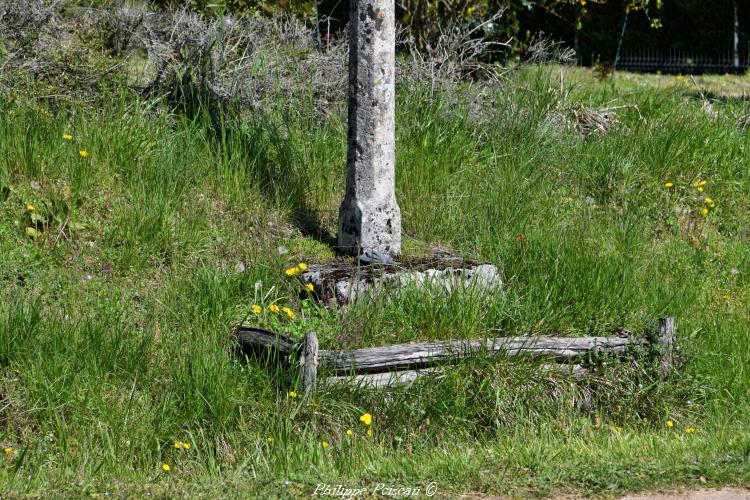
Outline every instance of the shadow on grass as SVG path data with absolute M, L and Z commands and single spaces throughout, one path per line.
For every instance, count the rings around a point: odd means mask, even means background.
M 259 187 L 263 195 L 281 208 L 288 210 L 292 222 L 302 235 L 313 239 L 329 247 L 336 253 L 336 236 L 327 229 L 330 213 L 319 210 L 308 203 L 310 179 L 310 172 L 303 164 L 304 160 L 298 146 L 287 138 L 292 134 L 287 129 L 288 125 L 263 112 L 255 112 L 249 122 L 243 120 L 237 115 L 231 118 L 228 129 L 226 121 L 222 122 L 221 128 L 215 131 L 224 136 L 228 134 L 235 136 L 229 143 L 229 147 L 237 148 L 252 168 L 252 178 L 259 180 Z M 221 136 L 216 138 L 221 141 Z
M 195 83 L 187 82 L 180 86 L 182 90 L 171 104 L 176 111 L 200 126 L 216 151 L 219 161 L 217 167 L 219 176 L 235 199 L 241 202 L 248 188 L 254 187 L 275 206 L 288 211 L 292 222 L 302 235 L 309 237 L 329 247 L 335 252 L 336 238 L 327 227 L 329 213 L 319 211 L 308 204 L 310 169 L 304 165 L 304 158 L 299 145 L 290 140 L 294 133 L 288 118 L 283 113 L 254 109 L 249 113 L 238 103 L 225 103 L 213 96 L 209 89 L 196 87 Z

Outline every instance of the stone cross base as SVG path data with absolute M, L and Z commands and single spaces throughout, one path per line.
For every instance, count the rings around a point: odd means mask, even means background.
M 367 294 L 376 294 L 407 287 L 413 287 L 444 291 L 450 293 L 461 291 L 483 295 L 502 293 L 503 284 L 496 266 L 447 255 L 433 255 L 428 257 L 404 259 L 397 263 L 385 265 L 379 264 L 366 265 L 336 261 L 331 263 L 312 265 L 299 277 L 303 282 L 313 284 L 317 296 L 328 302 L 334 300 L 342 305 L 351 303 Z
M 386 193 L 381 193 L 385 196 L 377 196 L 373 199 L 361 201 L 353 197 L 348 197 L 341 206 L 339 217 L 339 230 L 338 245 L 344 253 L 359 254 L 366 250 L 372 250 L 376 252 L 391 255 L 399 255 L 401 251 L 401 217 L 399 208 L 394 198 Z

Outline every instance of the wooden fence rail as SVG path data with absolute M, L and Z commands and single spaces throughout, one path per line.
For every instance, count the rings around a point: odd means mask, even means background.
M 331 381 L 349 380 L 375 386 L 409 383 L 423 374 L 433 374 L 440 370 L 439 365 L 449 364 L 471 356 L 525 356 L 549 358 L 568 364 L 571 370 L 580 375 L 584 369 L 575 363 L 593 356 L 614 356 L 620 358 L 649 349 L 659 356 L 658 370 L 661 377 L 666 379 L 672 367 L 672 352 L 674 341 L 674 318 L 660 318 L 657 332 L 645 338 L 626 336 L 600 337 L 570 337 L 536 336 L 503 337 L 480 340 L 459 340 L 402 344 L 351 350 L 320 350 L 315 332 L 308 332 L 301 343 L 285 335 L 254 328 L 241 327 L 236 330 L 236 335 L 243 352 L 248 353 L 272 355 L 292 363 L 298 355 L 302 373 L 302 383 L 306 393 L 313 391 L 317 383 L 318 367 L 333 375 Z

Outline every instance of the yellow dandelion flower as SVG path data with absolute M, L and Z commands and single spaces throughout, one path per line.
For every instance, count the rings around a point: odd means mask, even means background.
M 668 426 L 666 427 L 672 428 L 674 426 L 674 422 L 672 420 L 668 420 L 666 425 Z
M 277 305 L 273 304 L 268 307 L 269 311 L 273 313 L 279 313 L 280 309 Z
M 274 442 L 274 438 L 272 437 L 268 437 L 267 440 L 268 444 L 273 444 Z
M 610 428 L 612 431 L 619 432 L 623 430 L 624 429 L 620 426 L 611 426 Z
M 306 263 L 299 263 L 297 267 L 301 270 L 303 271 L 307 270 L 308 267 Z
M 259 314 L 262 312 L 262 308 L 258 305 L 253 305 L 251 309 L 254 314 Z
M 372 428 L 368 428 L 367 431 L 367 436 L 372 438 L 373 434 Z
M 716 207 L 716 203 L 712 203 L 708 206 L 710 206 L 710 208 L 714 208 Z
M 283 307 L 282 310 L 290 319 L 294 319 L 295 318 L 295 314 L 293 310 L 292 310 L 288 307 Z
M 291 398 L 296 398 L 298 394 L 297 393 L 296 391 L 291 391 L 288 393 Z
M 322 443 L 321 444 L 324 449 L 326 449 L 330 446 L 328 442 L 324 440 L 320 442 Z
M 174 448 L 176 448 L 178 449 L 182 447 L 183 443 L 179 441 L 178 441 L 174 443 Z
M 15 450 L 11 447 L 6 447 L 3 449 L 4 453 L 9 454 L 13 452 Z
M 364 425 L 369 426 L 372 424 L 372 415 L 368 413 L 365 413 L 359 417 L 359 419 Z
M 73 136 L 70 134 L 65 134 L 64 133 L 63 138 L 65 141 L 69 141 L 73 139 Z
M 353 433 L 352 429 L 347 429 L 346 431 L 346 435 L 348 436 L 352 436 L 353 434 Z
M 285 274 L 290 277 L 296 276 L 300 274 L 302 270 L 298 267 L 294 267 L 285 270 Z
M 166 472 L 169 472 L 171 469 L 170 465 L 166 463 L 165 462 L 162 466 L 162 470 Z
M 191 448 L 191 444 L 189 443 L 182 443 L 182 448 L 185 449 L 189 449 Z
M 701 180 L 698 184 L 699 186 L 703 186 L 707 184 L 708 181 L 704 180 Z
M 37 210 L 35 206 L 32 204 L 28 204 L 26 207 L 27 211 L 29 212 L 33 212 Z
M 701 213 L 704 217 L 708 215 L 709 211 L 709 209 L 704 207 L 701 211 Z
M 705 203 L 709 204 L 713 203 L 713 202 L 712 198 L 708 197 L 705 197 Z
M 686 434 L 687 433 L 692 433 L 696 432 L 696 429 L 693 427 L 689 427 L 685 429 Z
M 702 187 L 698 187 L 697 190 L 700 194 L 701 193 L 704 191 L 704 188 Z
M 663 185 L 668 188 L 671 188 L 675 185 L 671 182 L 668 182 Z
M 305 289 L 309 292 L 313 292 L 314 290 L 314 286 L 312 283 L 308 283 L 305 285 Z
M 79 150 L 79 154 L 82 158 L 86 158 L 89 154 L 86 150 L 81 150 L 80 152 Z

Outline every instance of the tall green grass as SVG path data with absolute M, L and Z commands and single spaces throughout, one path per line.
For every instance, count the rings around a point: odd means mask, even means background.
M 366 483 L 382 480 L 411 485 L 435 479 L 443 492 L 476 490 L 544 495 L 559 490 L 603 493 L 698 481 L 747 484 L 750 337 L 748 261 L 748 137 L 734 125 L 731 113 L 744 110 L 744 102 L 718 103 L 719 118 L 705 116 L 700 102 L 676 90 L 616 89 L 580 78 L 561 92 L 556 69 L 520 67 L 475 110 L 476 89 L 469 87 L 434 94 L 418 87 L 398 87 L 397 186 L 407 242 L 417 249 L 433 243 L 499 265 L 506 284 L 493 297 L 421 295 L 410 290 L 389 299 L 366 300 L 338 313 L 316 305 L 282 271 L 291 263 L 331 257 L 327 242 L 343 192 L 346 134 L 344 116 L 317 117 L 309 103 L 284 103 L 262 111 L 202 109 L 190 115 L 123 94 L 99 109 L 53 109 L 39 103 L 0 100 L 0 186 L 11 189 L 0 204 L 0 443 L 14 450 L 0 458 L 0 491 L 31 494 L 119 491 L 129 494 L 310 494 L 318 482 Z M 474 360 L 391 394 L 348 387 L 323 387 L 311 402 L 288 394 L 297 388 L 296 375 L 231 357 L 230 329 L 255 303 L 265 307 L 261 317 L 247 317 L 296 335 L 314 327 L 327 346 L 357 346 L 428 339 L 543 333 L 567 335 L 612 334 L 622 328 L 644 335 L 662 314 L 677 317 L 681 367 L 667 384 L 652 379 L 644 365 L 603 362 L 590 382 L 539 370 L 536 363 Z M 622 126 L 605 134 L 584 136 L 559 118 L 573 102 L 605 107 L 613 102 L 638 105 L 620 112 Z M 46 216 L 55 200 L 69 207 L 66 224 L 52 223 L 35 240 L 25 234 L 30 204 Z M 291 305 L 295 320 L 274 317 L 267 305 Z M 374 415 L 372 438 L 357 418 L 367 411 Z M 702 217 L 705 195 L 717 200 L 717 207 Z M 190 442 L 190 450 L 174 448 L 175 441 Z M 691 184 L 707 179 L 702 195 Z

